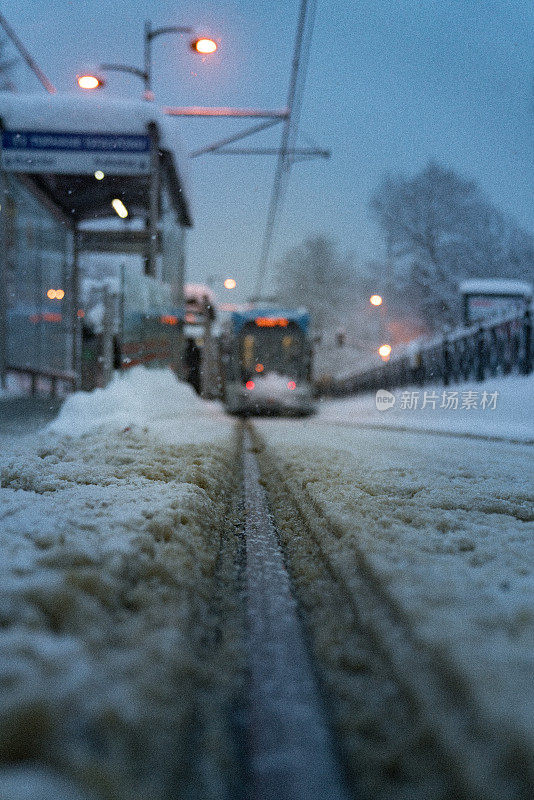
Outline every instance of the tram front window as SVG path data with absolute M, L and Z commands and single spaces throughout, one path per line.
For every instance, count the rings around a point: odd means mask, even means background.
M 241 377 L 244 382 L 252 378 L 265 377 L 271 373 L 289 377 L 293 379 L 304 377 L 306 371 L 304 341 L 302 333 L 297 326 L 290 323 L 285 327 L 259 328 L 254 325 L 248 326 L 243 332 L 240 351 L 240 361 Z

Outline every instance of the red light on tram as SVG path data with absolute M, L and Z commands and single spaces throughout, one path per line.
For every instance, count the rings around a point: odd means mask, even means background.
M 296 388 L 296 382 L 291 380 L 291 381 L 288 382 L 287 386 L 289 390 L 295 390 Z
M 254 381 L 250 380 L 248 380 L 245 385 L 245 388 L 248 390 L 252 390 L 255 388 L 255 384 Z

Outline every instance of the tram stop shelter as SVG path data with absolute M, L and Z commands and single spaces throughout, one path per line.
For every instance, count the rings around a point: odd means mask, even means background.
M 77 388 L 81 379 L 81 320 L 85 314 L 80 302 L 80 260 L 83 253 L 105 253 L 140 260 L 139 271 L 169 288 L 170 304 L 174 309 L 183 305 L 185 230 L 192 225 L 187 195 L 182 178 L 184 162 L 169 145 L 163 130 L 163 115 L 149 102 L 104 99 L 100 96 L 28 95 L 0 92 L 1 151 L 0 156 L 0 375 L 4 385 L 8 372 L 29 374 L 33 387 L 39 378 L 67 382 Z

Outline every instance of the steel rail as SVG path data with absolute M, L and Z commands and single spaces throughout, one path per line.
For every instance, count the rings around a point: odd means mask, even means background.
M 249 434 L 244 430 L 243 460 L 245 516 L 247 642 L 249 657 L 249 739 L 251 798 L 255 800 L 346 800 L 347 796 L 334 755 L 329 733 L 323 719 L 322 705 L 290 586 L 290 580 L 284 564 L 274 527 L 269 515 L 265 492 L 260 483 L 260 475 Z

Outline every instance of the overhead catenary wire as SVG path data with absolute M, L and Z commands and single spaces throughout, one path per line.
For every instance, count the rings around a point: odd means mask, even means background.
M 4 30 L 6 34 L 15 46 L 28 66 L 29 66 L 48 93 L 53 94 L 57 92 L 56 88 L 37 64 L 13 29 L 7 21 L 3 14 L 0 13 L 0 25 Z
M 302 104 L 302 100 L 309 60 L 309 56 L 317 4 L 317 0 L 301 0 L 300 4 L 287 100 L 288 115 L 284 122 L 281 140 L 267 216 L 266 226 L 263 239 L 254 297 L 258 300 L 261 295 L 269 256 L 279 211 L 284 199 L 291 163 L 290 151 L 294 148 Z

